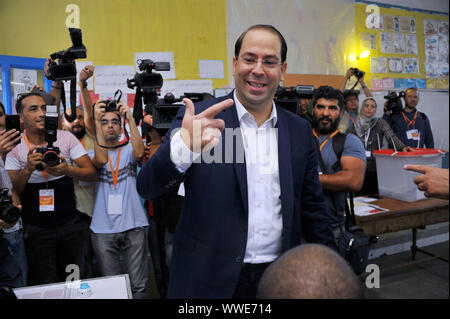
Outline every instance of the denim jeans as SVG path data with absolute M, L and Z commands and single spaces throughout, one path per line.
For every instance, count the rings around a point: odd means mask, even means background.
M 104 234 L 91 232 L 91 237 L 93 249 L 98 261 L 100 272 L 102 276 L 109 276 L 121 274 L 120 254 L 122 250 L 125 273 L 129 274 L 133 298 L 138 299 L 148 298 L 147 290 L 148 286 L 147 247 L 147 237 L 144 227 L 137 227 L 124 232 L 109 234 Z
M 66 267 L 70 264 L 77 265 L 80 272 L 80 279 L 85 279 L 83 228 L 78 216 L 72 220 L 61 226 L 51 227 L 45 228 L 33 225 L 24 225 L 24 237 L 29 269 L 28 278 L 28 285 L 38 285 L 59 282 L 64 282 L 71 273 L 66 273 Z
M 23 236 L 23 229 L 18 230 L 13 232 L 3 234 L 3 238 L 7 240 L 11 257 L 16 266 L 20 271 L 20 275 L 16 279 L 13 285 L 17 288 L 21 287 L 25 287 L 27 285 L 28 269 L 28 265 L 26 256 L 25 247 Z

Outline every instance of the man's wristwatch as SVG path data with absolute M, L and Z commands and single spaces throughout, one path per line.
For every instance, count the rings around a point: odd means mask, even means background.
M 87 88 L 87 82 L 85 81 L 79 81 L 78 83 L 81 89 L 82 88 Z

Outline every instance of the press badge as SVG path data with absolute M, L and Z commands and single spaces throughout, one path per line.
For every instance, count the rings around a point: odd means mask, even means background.
M 416 129 L 411 129 L 413 130 L 409 130 L 406 132 L 408 140 L 409 139 L 416 140 L 420 140 L 420 134 L 418 130 Z
M 366 150 L 365 153 L 366 158 L 372 157 L 371 156 L 371 151 Z
M 40 190 L 39 191 L 39 211 L 42 212 L 50 211 L 54 211 L 54 189 L 42 189 Z
M 108 197 L 108 214 L 113 215 L 121 215 L 122 213 L 122 195 L 118 194 L 109 194 Z

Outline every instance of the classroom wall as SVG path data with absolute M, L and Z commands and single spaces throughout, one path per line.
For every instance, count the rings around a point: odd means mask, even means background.
M 68 48 L 72 44 L 65 23 L 68 14 L 64 11 L 67 5 L 73 3 L 80 7 L 80 26 L 83 32 L 83 41 L 87 48 L 87 61 L 93 61 L 94 65 L 134 65 L 134 52 L 157 52 L 174 51 L 175 67 L 177 79 L 199 79 L 198 59 L 225 60 L 225 79 L 213 79 L 213 87 L 219 87 L 228 84 L 226 40 L 226 0 L 94 0 L 74 0 L 70 1 L 52 0 L 0 0 L 0 54 L 45 58 L 54 52 Z

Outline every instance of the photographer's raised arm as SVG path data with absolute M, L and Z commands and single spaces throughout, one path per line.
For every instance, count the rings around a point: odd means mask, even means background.
M 363 76 L 358 79 L 359 83 L 360 83 L 361 87 L 364 91 L 364 92 L 367 97 L 373 97 L 373 95 L 371 91 L 367 85 L 364 80 L 365 72 L 361 71 L 363 74 Z
M 86 127 L 90 134 L 95 135 L 95 123 L 92 115 L 93 109 L 93 105 L 89 90 L 88 90 L 86 81 L 93 76 L 94 70 L 94 66 L 88 65 L 80 72 L 79 79 L 79 83 L 78 83 L 80 87 L 84 112 L 84 120 Z
M 27 161 L 26 165 L 23 169 L 17 170 L 8 170 L 9 176 L 14 188 L 19 196 L 23 192 L 28 181 L 32 173 L 36 169 L 36 165 L 42 164 L 43 154 L 33 151 L 39 146 L 35 146 L 30 149 L 27 157 Z
M 133 149 L 133 153 L 132 154 L 134 159 L 139 160 L 144 156 L 145 148 L 142 138 L 137 128 L 133 117 L 129 107 L 120 102 L 118 105 L 119 111 L 122 117 L 127 119 L 130 128 L 132 145 Z
M 354 74 L 353 68 L 349 68 L 346 73 L 345 77 L 339 88 L 339 90 L 343 93 L 344 93 L 346 84 L 347 82 Z
M 99 145 L 104 145 L 106 144 L 104 136 L 102 130 L 102 126 L 101 121 L 105 114 L 105 104 L 102 100 L 98 100 L 94 107 L 95 113 L 95 128 L 97 143 L 94 144 L 94 156 L 92 162 L 97 169 L 101 169 L 108 161 L 108 156 L 107 149 L 99 146 Z
M 54 102 L 57 107 L 58 111 L 58 114 L 61 114 L 60 109 L 61 93 L 61 89 L 63 84 L 62 81 L 53 81 L 51 86 L 50 95 L 51 95 L 55 98 L 55 102 Z M 45 63 L 44 66 L 44 73 L 47 78 L 49 78 L 48 69 L 49 71 L 49 66 L 51 62 L 55 62 L 50 58 L 48 58 Z

